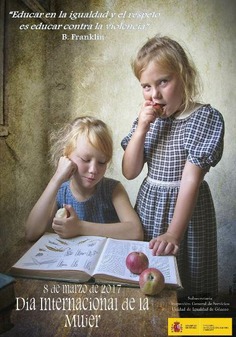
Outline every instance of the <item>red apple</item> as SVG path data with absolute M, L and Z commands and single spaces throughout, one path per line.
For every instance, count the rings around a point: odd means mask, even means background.
M 68 216 L 67 211 L 63 206 L 63 208 L 59 208 L 56 213 L 55 216 L 57 218 L 67 218 L 67 214 Z
M 164 288 L 165 284 L 165 281 L 164 276 L 161 271 L 155 268 L 147 268 L 140 274 L 139 279 L 139 285 L 142 292 L 147 295 L 156 295 L 160 293 Z
M 126 259 L 126 265 L 127 267 L 132 273 L 137 274 L 141 274 L 144 269 L 148 268 L 149 262 L 148 257 L 142 252 L 130 252 Z

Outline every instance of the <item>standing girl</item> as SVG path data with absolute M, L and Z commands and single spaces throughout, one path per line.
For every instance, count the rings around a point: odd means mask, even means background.
M 52 156 L 52 160 L 55 164 L 56 170 L 49 183 L 39 199 L 33 208 L 27 220 L 26 227 L 26 237 L 30 240 L 36 240 L 47 230 L 52 229 L 63 238 L 69 238 L 80 235 L 93 235 L 111 237 L 121 239 L 135 239 L 139 240 L 143 239 L 143 233 L 140 221 L 136 213 L 132 207 L 127 194 L 121 183 L 116 180 L 104 177 L 106 170 L 108 164 L 112 158 L 113 147 L 111 135 L 108 128 L 105 123 L 100 120 L 90 117 L 83 117 L 75 119 L 72 123 L 66 125 L 53 136 L 55 142 L 51 150 Z M 67 218 L 61 218 L 55 217 L 56 211 L 64 206 L 67 211 Z
M 215 213 L 211 195 L 207 182 L 203 179 L 211 166 L 215 166 L 221 158 L 223 149 L 224 123 L 221 114 L 208 104 L 200 104 L 194 100 L 198 92 L 197 72 L 194 66 L 181 46 L 175 41 L 167 37 L 154 36 L 139 51 L 133 63 L 134 74 L 140 81 L 144 98 L 144 102 L 138 117 L 134 122 L 130 133 L 122 140 L 122 145 L 125 150 L 122 167 L 124 176 L 128 179 L 135 179 L 140 173 L 147 162 L 148 173 L 140 188 L 136 203 L 136 209 L 143 225 L 145 240 L 150 240 L 150 247 L 155 255 L 177 254 L 178 264 L 185 295 L 207 294 L 216 295 L 218 286 L 217 275 L 217 246 Z

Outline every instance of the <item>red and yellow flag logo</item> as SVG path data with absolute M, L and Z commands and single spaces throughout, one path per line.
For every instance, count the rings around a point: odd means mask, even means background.
M 227 336 L 232 336 L 232 318 L 168 318 L 168 336 L 222 336 L 220 337 Z

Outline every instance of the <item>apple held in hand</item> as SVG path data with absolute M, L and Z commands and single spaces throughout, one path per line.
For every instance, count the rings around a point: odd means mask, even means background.
M 155 268 L 147 268 L 140 274 L 139 279 L 139 285 L 142 292 L 147 295 L 156 295 L 158 294 L 164 289 L 165 285 L 165 281 L 164 276 L 161 271 Z
M 58 209 L 55 215 L 56 218 L 67 218 L 67 214 L 68 216 L 67 211 L 64 207 L 59 209 Z
M 159 104 L 155 103 L 154 105 L 153 103 L 153 107 L 157 114 L 162 114 L 163 110 L 163 106 Z
M 127 267 L 132 273 L 137 274 L 141 274 L 149 265 L 149 261 L 147 256 L 142 252 L 132 252 L 127 256 L 126 261 L 126 265 Z

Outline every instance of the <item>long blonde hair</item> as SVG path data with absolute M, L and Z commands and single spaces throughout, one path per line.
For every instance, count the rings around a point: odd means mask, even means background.
M 181 82 L 183 89 L 183 102 L 184 110 L 188 108 L 194 100 L 200 93 L 201 89 L 201 83 L 199 75 L 197 70 L 193 62 L 179 43 L 169 37 L 156 35 L 145 43 L 138 52 L 135 58 L 132 62 L 133 71 L 136 77 L 140 80 L 141 73 L 145 70 L 149 62 L 153 61 L 157 63 L 163 70 L 176 74 L 179 78 Z
M 106 124 L 102 121 L 93 117 L 87 116 L 83 117 L 79 117 L 74 120 L 70 123 L 68 123 L 63 127 L 57 131 L 52 132 L 50 136 L 51 147 L 50 150 L 50 156 L 51 154 L 50 162 L 56 167 L 61 156 L 66 156 L 70 155 L 72 151 L 76 148 L 76 143 L 79 136 L 84 135 L 86 136 L 91 145 L 100 151 L 104 154 L 106 158 L 108 163 L 111 161 L 113 153 L 113 144 L 111 132 Z

